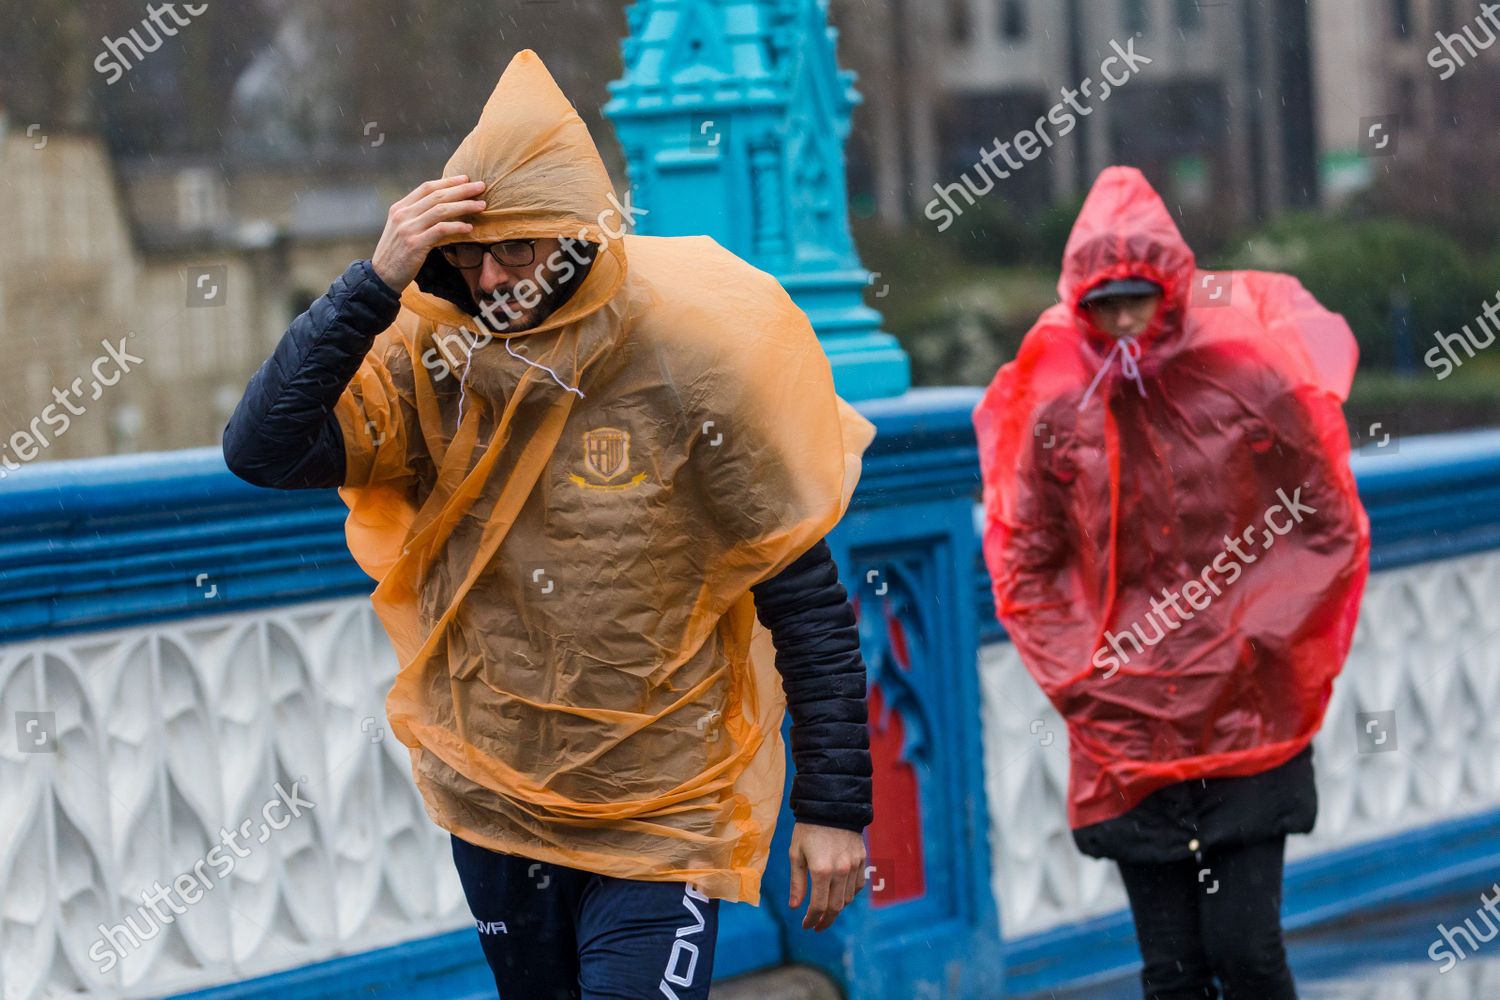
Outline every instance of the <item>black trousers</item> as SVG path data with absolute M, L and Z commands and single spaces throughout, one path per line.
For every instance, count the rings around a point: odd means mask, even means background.
M 1223 1000 L 1296 1000 L 1296 988 L 1286 958 L 1280 920 L 1285 837 L 1202 852 L 1201 859 L 1161 864 L 1119 863 L 1132 911 L 1143 961 L 1141 977 L 1145 1000 L 1218 1000 L 1222 994 Z

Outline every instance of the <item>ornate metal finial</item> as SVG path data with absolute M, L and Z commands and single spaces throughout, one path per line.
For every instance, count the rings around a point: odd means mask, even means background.
M 880 331 L 880 315 L 862 301 L 871 277 L 861 265 L 849 231 L 843 150 L 857 96 L 853 74 L 837 67 L 835 31 L 828 25 L 827 0 L 639 0 L 628 9 L 629 35 L 623 43 L 625 75 L 611 86 L 613 96 L 606 108 L 624 149 L 635 202 L 648 210 L 641 232 L 658 235 L 705 234 L 778 278 L 812 319 L 831 361 L 839 391 L 851 400 L 898 395 L 909 387 L 909 359 L 892 336 Z

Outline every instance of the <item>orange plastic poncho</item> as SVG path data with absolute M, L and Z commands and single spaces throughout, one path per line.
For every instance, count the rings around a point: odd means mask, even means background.
M 1070 738 L 1069 820 L 1075 828 L 1118 817 L 1161 786 L 1187 779 L 1256 774 L 1290 760 L 1319 729 L 1333 684 L 1347 654 L 1368 569 L 1369 529 L 1348 464 L 1349 443 L 1340 407 L 1352 381 L 1358 351 L 1346 322 L 1321 307 L 1293 277 L 1258 272 L 1202 273 L 1159 197 L 1136 169 L 1110 168 L 1093 187 L 1068 242 L 1057 304 L 1028 333 L 1016 359 L 1002 368 L 975 411 L 986 515 L 984 546 L 998 612 L 1026 666 L 1064 718 Z M 1079 300 L 1100 281 L 1142 275 L 1164 287 L 1164 303 L 1153 322 L 1129 351 L 1093 325 Z
M 386 705 L 393 732 L 410 750 L 415 777 L 433 821 L 464 839 L 494 850 L 618 877 L 692 882 L 711 897 L 755 902 L 783 787 L 782 694 L 770 644 L 758 628 L 749 587 L 777 573 L 829 531 L 847 507 L 873 427 L 834 394 L 829 364 L 806 318 L 776 281 L 705 238 L 619 237 L 620 207 L 586 127 L 533 52 L 518 54 L 444 172 L 485 180 L 488 207 L 463 240 L 577 236 L 605 247 L 574 296 L 538 328 L 464 348 L 483 328 L 450 301 L 409 286 L 397 322 L 377 340 L 336 408 L 347 450 L 348 546 L 377 584 L 372 599 L 401 663 Z

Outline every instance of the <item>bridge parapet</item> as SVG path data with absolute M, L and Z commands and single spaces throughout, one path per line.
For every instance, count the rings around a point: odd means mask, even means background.
M 91 987 L 107 996 L 152 996 L 266 975 L 257 983 L 214 990 L 214 996 L 333 996 L 392 980 L 445 997 L 482 993 L 485 975 L 441 835 L 425 818 L 402 751 L 385 730 L 382 702 L 396 662 L 364 595 L 369 587 L 342 547 L 342 506 L 331 492 L 274 495 L 235 482 L 212 451 L 39 465 L 12 476 L 0 493 L 6 526 L 0 532 L 0 718 L 10 730 L 0 748 L 0 894 L 7 922 L 0 971 L 8 997 L 61 996 Z M 1065 828 L 1066 735 L 993 622 L 974 527 L 975 454 L 967 418 L 973 391 L 941 389 L 863 405 L 880 430 L 855 503 L 832 543 L 858 605 L 870 683 L 878 819 L 870 831 L 873 887 L 828 935 L 802 935 L 785 907 L 784 816 L 762 908 L 728 908 L 719 971 L 725 975 L 797 961 L 824 967 L 857 998 L 993 995 L 1003 972 L 1012 991 L 1056 985 L 1133 960 L 1128 921 L 1110 866 L 1079 857 Z M 1314 836 L 1294 839 L 1288 877 L 1288 923 L 1301 926 L 1435 892 L 1500 865 L 1500 651 L 1500 433 L 1403 440 L 1401 455 L 1355 461 L 1375 537 L 1373 574 L 1355 644 L 1317 746 L 1322 818 Z M 195 871 L 202 885 L 185 914 L 140 895 Z M 1362 739 L 1356 720 L 1388 711 L 1390 747 Z M 250 822 L 232 851 L 221 834 Z M 309 804 L 291 816 L 284 792 Z

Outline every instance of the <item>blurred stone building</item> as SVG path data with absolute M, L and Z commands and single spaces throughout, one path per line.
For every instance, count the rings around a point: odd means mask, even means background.
M 42 16 L 27 0 L 0 0 L 0 65 L 7 66 L 0 110 L 0 299 L 0 462 L 29 461 L 214 444 L 254 367 L 268 355 L 287 324 L 352 260 L 372 253 L 389 204 L 441 169 L 521 42 L 540 51 L 587 119 L 595 123 L 607 81 L 617 76 L 623 15 L 618 5 L 495 4 L 489 0 L 453 0 L 434 9 L 400 0 L 258 0 L 215 6 L 138 62 L 114 85 L 95 65 L 102 36 L 117 38 L 140 26 L 143 10 L 99 0 L 54 0 Z M 40 454 L 24 437 L 80 376 L 86 398 L 104 338 L 143 359 L 129 374 L 78 404 L 63 431 L 40 424 Z
M 1500 207 L 1493 198 L 1474 198 L 1475 191 L 1492 192 L 1500 186 L 1500 19 L 1483 16 L 1481 4 L 1467 0 L 1374 0 L 1358 3 L 1323 1 L 1312 5 L 1317 60 L 1318 122 L 1329 198 L 1335 202 L 1373 186 L 1382 206 L 1394 214 L 1436 225 L 1472 246 L 1489 246 L 1500 224 Z
M 982 148 L 1030 127 L 1058 101 L 1062 89 L 1097 75 L 1112 41 L 1135 39 L 1136 50 L 1153 61 L 1033 165 L 1015 173 L 994 194 L 1022 210 L 1079 197 L 1104 165 L 1123 162 L 1143 168 L 1171 202 L 1191 211 L 1223 214 L 1227 223 L 1245 223 L 1290 209 L 1335 203 L 1384 181 L 1383 199 L 1398 211 L 1402 197 L 1435 201 L 1439 225 L 1484 227 L 1494 220 L 1462 204 L 1474 179 L 1500 177 L 1500 42 L 1478 3 L 1467 0 L 832 0 L 847 62 L 858 70 L 865 103 L 856 120 L 851 185 L 886 222 L 919 220 L 935 184 L 950 182 L 973 166 Z M 1443 152 L 1436 156 L 1396 158 L 1402 147 Z
M 918 216 L 937 184 L 951 182 L 974 165 L 981 149 L 1031 128 L 1088 78 L 1093 96 L 1078 96 L 1087 113 L 1040 158 L 1008 178 L 996 195 L 1025 210 L 1081 196 L 1101 169 L 1115 162 L 1142 167 L 1172 202 L 1239 222 L 1317 201 L 1317 174 L 1307 6 L 1304 0 L 960 0 L 840 0 L 836 7 L 867 102 L 863 184 L 888 222 Z M 1101 101 L 1101 63 L 1133 40 L 1134 51 L 1151 63 Z
M 1382 118 L 1398 141 L 1401 133 L 1427 143 L 1462 128 L 1477 108 L 1495 105 L 1496 62 L 1500 62 L 1500 26 L 1480 15 L 1479 4 L 1447 0 L 1374 0 L 1367 4 L 1324 2 L 1313 5 L 1315 40 L 1318 52 L 1319 125 L 1326 155 L 1344 160 L 1380 158 L 1362 154 L 1361 143 L 1370 144 L 1369 130 Z
M 30 425 L 79 376 L 85 390 L 66 431 L 48 440 L 37 460 L 214 444 L 253 367 L 267 356 L 289 322 L 353 259 L 370 255 L 389 206 L 442 157 L 419 149 L 355 149 L 304 163 L 167 157 L 115 162 L 97 133 L 50 133 L 0 116 L 0 218 L 9 222 L 8 240 L 0 241 L 0 348 L 9 362 L 0 372 L 0 426 L 6 438 Z M 127 352 L 142 361 L 90 399 L 91 363 L 124 337 Z

